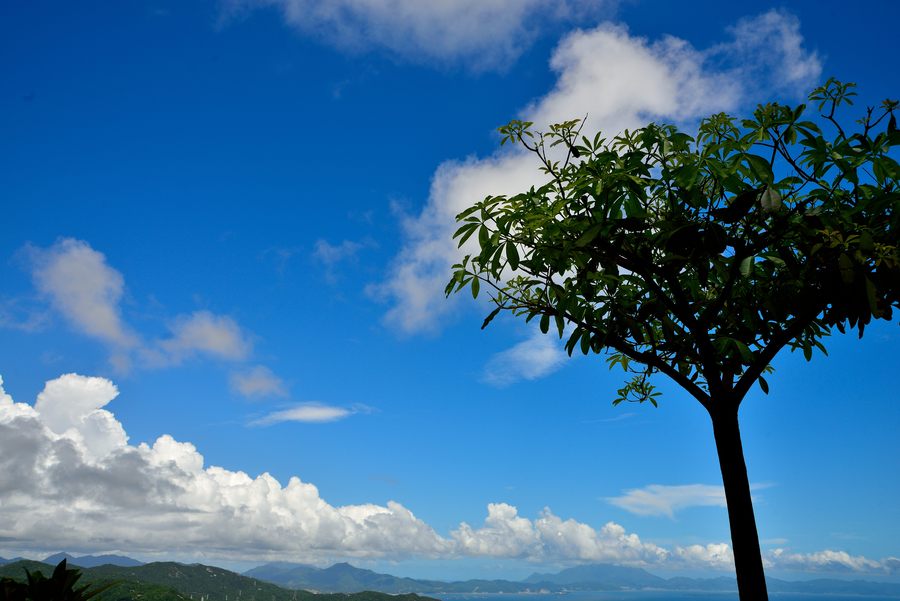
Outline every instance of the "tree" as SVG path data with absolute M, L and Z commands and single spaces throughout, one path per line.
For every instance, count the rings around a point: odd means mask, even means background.
M 725 492 L 741 601 L 768 598 L 738 422 L 740 403 L 755 384 L 768 394 L 771 362 L 782 349 L 801 350 L 808 361 L 832 331 L 857 330 L 860 339 L 871 319 L 891 319 L 894 307 L 900 307 L 900 255 L 897 248 L 900 217 L 899 165 L 889 154 L 900 141 L 892 100 L 867 110 L 852 128 L 837 115 L 851 105 L 855 86 L 832 79 L 809 96 L 821 114 L 814 120 L 805 119 L 806 105 L 760 104 L 748 120 L 717 113 L 701 122 L 695 138 L 670 125 L 651 124 L 608 140 L 582 135 L 578 119 L 551 126 L 547 133 L 534 132 L 530 122 L 513 121 L 500 129 L 503 143 L 519 144 L 536 156 L 548 182 L 513 196 L 490 196 L 457 215 L 459 247 L 472 238 L 479 248 L 454 267 L 447 295 L 468 288 L 474 297 L 486 286 L 494 306 L 481 328 L 502 311 L 537 322 L 545 334 L 553 327 L 569 353 L 605 353 L 610 366 L 620 366 L 632 375 L 612 402 L 658 403 L 659 393 L 650 380 L 662 373 L 694 397 L 710 414 Z

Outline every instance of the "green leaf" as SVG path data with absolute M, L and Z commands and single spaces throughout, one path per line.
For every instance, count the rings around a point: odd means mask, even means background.
M 508 262 L 510 267 L 514 270 L 518 269 L 519 261 L 519 256 L 515 241 L 506 243 L 506 253 Z
M 745 157 L 747 160 L 750 168 L 757 177 L 762 183 L 771 184 L 774 178 L 769 161 L 757 155 L 749 154 Z
M 550 315 L 545 313 L 541 317 L 539 324 L 540 331 L 545 334 L 549 331 L 550 319 Z
M 478 237 L 479 241 L 479 245 L 483 250 L 489 245 L 490 237 L 490 233 L 487 227 L 482 224 L 479 229 Z
M 467 223 L 467 224 L 458 229 L 454 237 L 460 236 L 458 244 L 459 249 L 473 234 L 478 228 L 478 223 Z
M 759 376 L 758 379 L 758 383 L 764 394 L 768 395 L 769 393 L 769 386 L 766 380 L 761 376 Z
M 473 277 L 470 284 L 471 292 L 473 298 L 477 298 L 480 288 L 480 281 L 478 277 Z
M 740 264 L 740 273 L 744 278 L 749 277 L 752 271 L 754 263 L 754 257 L 750 256 L 743 259 Z
M 579 327 L 575 327 L 565 345 L 565 348 L 570 357 L 572 355 L 576 344 L 577 344 L 578 340 L 582 335 L 589 336 L 589 333 Z
M 604 226 L 601 222 L 588 228 L 575 242 L 575 246 L 580 248 L 589 245 L 597 236 L 600 231 Z
M 782 198 L 778 191 L 771 186 L 767 186 L 765 190 L 760 197 L 760 203 L 764 211 L 769 212 L 775 211 L 781 208 L 782 204 Z
M 754 359 L 754 355 L 747 345 L 740 341 L 735 339 L 732 339 L 733 344 L 737 350 L 743 361 L 744 361 L 748 364 L 752 364 Z
M 499 306 L 492 310 L 489 314 L 484 320 L 480 329 L 484 330 L 498 314 L 502 310 L 503 306 Z

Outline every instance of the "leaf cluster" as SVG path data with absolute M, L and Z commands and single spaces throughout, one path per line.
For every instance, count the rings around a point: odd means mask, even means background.
M 518 144 L 536 157 L 547 182 L 513 196 L 489 196 L 459 214 L 458 244 L 478 247 L 454 267 L 447 295 L 468 288 L 475 298 L 487 286 L 494 307 L 482 327 L 503 311 L 537 322 L 542 332 L 556 331 L 570 353 L 603 353 L 634 376 L 614 401 L 657 402 L 650 375 L 665 373 L 711 410 L 720 405 L 736 408 L 754 382 L 768 393 L 765 377 L 774 356 L 785 347 L 801 350 L 808 360 L 832 330 L 856 329 L 860 337 L 872 319 L 892 319 L 894 308 L 900 308 L 900 257 L 897 238 L 900 221 L 900 166 L 891 154 L 900 141 L 892 100 L 867 109 L 861 119 L 848 125 L 841 114 L 853 101 L 855 87 L 832 79 L 809 95 L 819 112 L 810 118 L 807 105 L 761 104 L 746 120 L 719 113 L 702 120 L 694 137 L 670 125 L 654 124 L 607 139 L 582 135 L 580 119 L 552 126 L 548 132 L 535 132 L 532 123 L 514 120 L 500 129 L 503 143 Z

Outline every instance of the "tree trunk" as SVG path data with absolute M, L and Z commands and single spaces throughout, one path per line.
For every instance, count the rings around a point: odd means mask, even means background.
M 768 601 L 767 590 L 757 530 L 754 515 L 747 471 L 744 459 L 736 409 L 718 411 L 712 414 L 712 419 L 717 451 L 722 475 L 727 505 L 740 601 Z

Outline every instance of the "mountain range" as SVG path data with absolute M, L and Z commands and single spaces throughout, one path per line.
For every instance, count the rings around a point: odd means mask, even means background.
M 65 558 L 68 565 L 83 568 L 97 567 L 103 565 L 111 565 L 125 567 L 133 567 L 144 565 L 144 563 L 129 557 L 118 555 L 105 555 L 95 556 L 91 555 L 79 556 L 74 556 L 65 552 L 61 552 L 48 556 L 38 562 L 55 566 Z M 10 559 L 0 557 L 0 565 L 23 561 L 31 561 L 21 557 Z
M 291 588 L 324 592 L 347 592 L 371 590 L 394 594 L 407 593 L 437 594 L 446 593 L 558 593 L 572 591 L 610 591 L 644 589 L 653 590 L 724 592 L 737 592 L 735 577 L 699 578 L 676 577 L 666 579 L 652 574 L 644 569 L 606 564 L 583 565 L 563 570 L 557 573 L 535 573 L 521 581 L 499 580 L 472 580 L 449 582 L 398 577 L 358 568 L 346 563 L 339 563 L 323 569 L 301 564 L 278 562 L 262 565 L 247 571 L 245 575 Z M 819 594 L 828 593 L 840 593 L 862 595 L 900 596 L 900 584 L 871 582 L 859 580 L 820 579 L 803 581 L 788 581 L 769 577 L 767 581 L 770 592 Z
M 104 565 L 81 569 L 82 576 L 78 584 L 102 585 L 108 582 L 116 585 L 95 597 L 94 601 L 118 601 L 139 599 L 143 601 L 186 601 L 190 599 L 201 599 L 205 601 L 225 601 L 239 599 L 243 601 L 438 601 L 417 595 L 388 595 L 384 593 L 368 591 L 351 594 L 317 594 L 300 590 L 289 590 L 279 586 L 220 568 L 196 564 L 188 565 L 171 562 L 157 562 L 133 566 Z M 25 580 L 27 572 L 40 571 L 48 577 L 56 565 L 28 560 L 19 560 L 0 566 L 0 577 Z
M 419 594 L 465 593 L 557 593 L 573 591 L 665 590 L 680 591 L 736 592 L 735 577 L 701 578 L 676 577 L 665 579 L 639 568 L 602 564 L 576 566 L 556 573 L 535 573 L 520 581 L 478 579 L 450 582 L 393 576 L 355 567 L 347 563 L 338 563 L 324 569 L 308 565 L 283 562 L 268 563 L 247 571 L 242 575 L 224 569 L 198 564 L 188 565 L 171 562 L 143 563 L 131 558 L 117 555 L 85 556 L 76 557 L 63 552 L 49 556 L 43 563 L 18 558 L 11 560 L 0 558 L 0 576 L 22 576 L 25 568 L 33 571 L 39 568 L 47 573 L 64 557 L 71 564 L 83 568 L 84 582 L 120 581 L 132 593 L 108 599 L 130 598 L 139 591 L 142 599 L 183 599 L 182 595 L 201 594 L 210 601 L 224 600 L 228 594 L 243 594 L 242 601 L 251 601 L 255 598 L 279 601 L 423 601 Z M 789 581 L 769 577 L 767 581 L 770 593 L 789 593 L 900 596 L 900 583 L 828 579 Z M 358 593 L 353 595 L 333 595 L 329 593 Z

